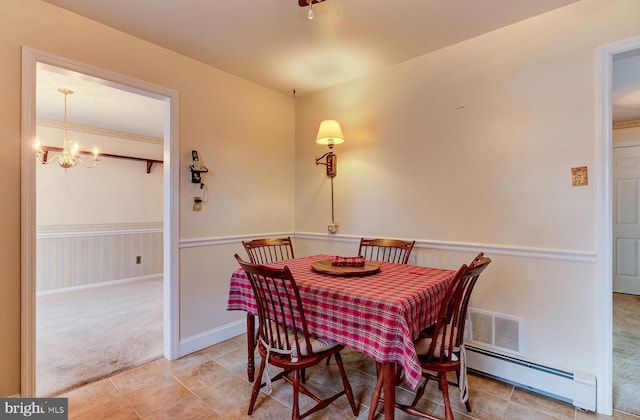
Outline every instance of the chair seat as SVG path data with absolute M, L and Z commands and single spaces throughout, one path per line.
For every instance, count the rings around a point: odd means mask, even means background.
M 452 336 L 457 338 L 458 334 L 458 329 L 454 326 L 453 328 L 449 323 L 438 335 L 437 340 L 433 354 L 440 354 L 443 343 L 444 342 L 445 349 L 449 348 L 451 339 Z M 414 342 L 415 349 L 418 356 L 426 356 L 433 341 L 433 338 L 428 331 L 423 331 L 420 335 Z M 453 347 L 453 352 L 456 353 L 460 351 L 460 347 L 455 345 Z M 453 334 L 449 334 L 452 327 L 453 329 Z
M 295 343 L 295 339 L 294 335 L 297 335 L 300 343 L 300 352 L 302 357 L 307 357 L 310 353 L 307 347 L 306 341 L 304 339 L 304 333 L 299 331 L 295 332 L 288 328 L 285 335 L 284 330 L 280 335 L 280 340 L 283 342 Z M 311 336 L 310 335 L 309 340 L 311 347 L 312 353 L 321 353 L 332 349 L 340 345 L 339 344 L 328 339 Z M 296 346 L 292 346 L 291 353 L 292 360 L 298 356 Z M 280 330 L 284 327 L 280 326 Z M 274 325 L 272 328 L 276 328 Z

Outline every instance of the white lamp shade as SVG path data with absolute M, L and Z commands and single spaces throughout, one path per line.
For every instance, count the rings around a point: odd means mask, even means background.
M 325 120 L 320 123 L 320 125 L 317 136 L 316 143 L 324 145 L 330 145 L 339 144 L 344 142 L 344 137 L 340 126 L 337 120 Z

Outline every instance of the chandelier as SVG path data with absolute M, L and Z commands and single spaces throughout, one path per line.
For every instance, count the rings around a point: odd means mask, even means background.
M 57 159 L 60 166 L 65 169 L 74 167 L 79 163 L 88 168 L 92 168 L 97 165 L 98 157 L 98 151 L 95 147 L 92 155 L 93 164 L 87 164 L 80 158 L 80 154 L 92 154 L 88 152 L 80 151 L 77 143 L 72 144 L 67 135 L 67 96 L 75 92 L 68 89 L 61 88 L 57 90 L 64 95 L 64 108 L 63 131 L 63 147 L 42 146 L 39 140 L 36 139 L 35 146 L 37 159 L 43 164 L 48 164 Z M 49 158 L 49 151 L 58 152 L 62 153 Z

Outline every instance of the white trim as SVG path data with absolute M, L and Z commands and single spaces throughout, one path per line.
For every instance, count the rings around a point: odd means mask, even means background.
M 631 147 L 640 146 L 640 140 L 633 140 L 635 141 L 630 141 L 616 142 L 612 143 L 612 147 L 615 149 L 616 148 L 620 148 Z
M 160 279 L 164 276 L 160 273 L 158 274 L 154 274 L 130 278 L 109 281 L 89 284 L 77 286 L 68 287 L 36 292 L 36 296 L 42 296 L 58 294 L 75 291 L 110 286 L 141 281 L 148 280 Z
M 21 309 L 21 386 L 21 397 L 35 397 L 35 297 L 35 255 L 35 220 L 35 159 L 32 144 L 36 136 L 36 53 L 23 48 L 22 62 L 21 123 Z
M 102 83 L 111 84 L 127 91 L 164 101 L 165 107 L 163 186 L 164 266 L 163 271 L 164 354 L 165 358 L 172 360 L 178 357 L 179 345 L 179 259 L 178 253 L 179 229 L 179 95 L 177 91 L 27 47 L 22 47 L 21 171 L 21 374 L 21 395 L 25 397 L 35 397 L 35 177 L 35 158 L 32 145 L 35 137 L 36 117 L 35 103 L 36 95 L 36 73 L 38 63 L 43 63 L 99 79 Z
M 589 263 L 593 264 L 597 263 L 597 254 L 593 252 L 512 246 L 471 243 L 452 242 L 417 239 L 414 248 L 426 248 L 430 249 L 460 252 L 477 252 L 481 250 L 486 253 L 516 257 L 557 260 L 561 261 Z M 239 243 L 243 240 L 259 237 L 267 237 L 290 236 L 294 238 L 338 242 L 358 243 L 362 236 L 316 233 L 275 233 L 248 235 L 217 237 L 186 239 L 180 240 L 180 249 L 223 245 L 235 243 Z
M 163 223 L 164 231 L 163 238 L 164 246 L 163 271 L 164 275 L 163 290 L 164 306 L 163 310 L 164 334 L 163 350 L 165 358 L 172 360 L 179 358 L 179 329 L 180 323 L 179 292 L 179 220 L 179 138 L 180 100 L 178 91 L 162 88 L 168 94 L 165 101 L 164 114 L 163 186 Z
M 497 351 L 488 346 L 471 343 L 466 347 L 467 367 L 505 382 L 509 383 L 568 402 L 585 411 L 596 411 L 596 394 L 597 384 L 595 375 L 583 372 L 569 370 L 555 366 L 541 363 L 519 356 L 515 356 L 503 351 Z
M 162 228 L 154 228 L 150 229 L 142 229 L 120 230 L 87 231 L 69 232 L 58 232 L 36 233 L 36 238 L 40 239 L 73 238 L 78 237 L 113 236 L 120 235 L 151 234 L 152 233 L 163 233 L 164 229 Z
M 244 318 L 243 319 L 193 336 L 185 338 L 180 341 L 180 357 L 200 350 L 246 333 L 246 322 Z
M 116 231 L 148 230 L 150 229 L 163 230 L 163 222 L 159 222 L 122 223 L 110 223 L 88 224 L 60 225 L 37 225 L 36 230 L 37 234 L 46 233 L 62 233 L 85 232 Z
M 489 244 L 437 241 L 422 239 L 415 239 L 416 242 L 413 248 L 426 248 L 438 250 L 461 252 L 477 252 L 481 250 L 486 253 L 517 257 L 523 257 L 541 259 L 547 259 L 577 262 L 595 263 L 597 260 L 597 255 L 593 252 L 526 247 L 502 245 L 493 245 Z M 333 235 L 310 233 L 295 233 L 294 238 L 315 239 L 348 242 L 359 242 L 360 236 Z
M 640 48 L 640 36 L 598 47 L 597 62 L 597 156 L 598 174 L 597 243 L 598 253 L 596 297 L 597 295 L 596 312 L 596 368 L 598 381 L 597 392 L 597 411 L 602 414 L 613 415 L 613 377 L 612 280 L 613 249 L 612 244 L 612 184 L 613 180 L 612 169 L 612 94 L 611 90 L 613 57 L 616 54 Z
M 142 135 L 119 131 L 95 127 L 74 123 L 67 122 L 67 127 L 70 132 L 78 132 L 96 135 L 100 135 L 115 138 L 159 145 L 163 144 L 164 139 L 151 136 Z M 64 127 L 64 122 L 42 118 L 36 118 L 36 125 L 50 128 L 63 129 Z
M 265 233 L 250 235 L 241 235 L 218 237 L 201 238 L 183 239 L 179 241 L 179 245 L 180 249 L 187 248 L 192 248 L 214 246 L 226 244 L 239 243 L 243 241 L 243 240 L 266 237 L 278 237 L 295 236 L 294 232 L 278 232 L 272 233 Z

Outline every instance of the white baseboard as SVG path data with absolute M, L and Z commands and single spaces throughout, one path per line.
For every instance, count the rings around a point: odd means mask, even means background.
M 494 351 L 490 349 L 471 344 L 466 346 L 467 367 L 490 376 L 515 385 L 555 398 L 568 402 L 585 411 L 596 411 L 596 393 L 597 389 L 595 375 L 582 372 L 578 372 L 541 364 L 515 356 Z
M 179 357 L 181 357 L 219 343 L 246 333 L 246 321 L 244 319 L 238 321 L 189 337 L 180 340 L 179 349 Z
M 36 292 L 36 296 L 40 296 L 63 293 L 67 292 L 93 288 L 100 287 L 109 286 L 145 280 L 162 279 L 163 275 L 162 273 L 158 274 L 155 274 L 131 278 L 110 281 L 77 286 L 62 288 Z

